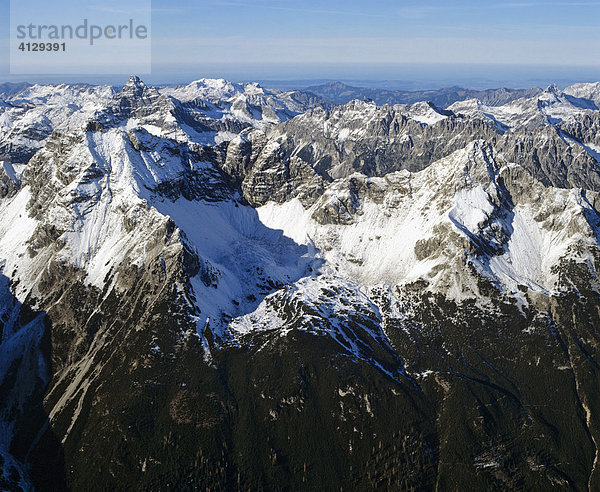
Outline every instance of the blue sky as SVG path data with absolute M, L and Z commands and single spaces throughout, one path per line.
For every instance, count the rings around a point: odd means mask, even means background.
M 211 0 L 207 1 L 171 0 L 153 0 L 154 16 L 155 61 L 161 63 L 169 60 L 173 49 L 178 49 L 174 62 L 195 61 L 213 62 L 225 59 L 232 62 L 288 62 L 433 63 L 478 63 L 588 65 L 598 64 L 600 43 L 597 34 L 600 15 L 600 2 L 584 1 L 522 1 L 435 1 L 331 0 L 326 2 L 311 0 Z
M 600 40 L 597 34 L 600 15 L 600 1 L 477 1 L 405 0 L 395 1 L 373 0 L 366 1 L 262 0 L 152 0 L 152 34 L 153 78 L 160 78 L 223 74 L 231 78 L 350 78 L 399 78 L 404 73 L 401 67 L 422 65 L 427 73 L 437 66 L 440 72 L 452 66 L 458 75 L 462 70 L 456 67 L 478 67 L 481 76 L 488 70 L 491 83 L 502 77 L 504 67 L 539 74 L 570 70 L 574 79 L 600 77 Z M 117 0 L 105 0 L 108 9 L 118 5 Z M 0 32 L 3 38 L 9 37 L 6 24 Z M 7 9 L 9 0 L 0 0 Z

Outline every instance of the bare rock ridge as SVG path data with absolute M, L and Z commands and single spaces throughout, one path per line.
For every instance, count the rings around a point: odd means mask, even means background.
M 418 171 L 462 148 L 471 141 L 481 139 L 488 141 L 510 161 L 522 164 L 538 179 L 546 184 L 562 188 L 579 187 L 598 191 L 600 187 L 600 170 L 593 129 L 583 135 L 580 122 L 583 118 L 592 129 L 599 112 L 584 104 L 575 105 L 564 95 L 558 98 L 555 89 L 550 88 L 534 98 L 514 101 L 507 107 L 480 107 L 470 102 L 451 106 L 452 112 L 441 111 L 434 107 L 396 106 L 378 107 L 371 103 L 355 101 L 331 110 L 314 110 L 265 132 L 254 132 L 233 141 L 228 150 L 243 166 L 234 166 L 235 158 L 228 158 L 227 166 L 237 176 L 245 169 L 243 188 L 250 203 L 263 204 L 271 199 L 280 200 L 280 187 L 296 189 L 301 198 L 305 192 L 309 198 L 320 180 L 329 181 L 358 172 L 371 176 L 380 176 L 403 169 Z M 301 175 L 306 186 L 289 185 Z M 251 195 L 253 189 L 259 190 L 255 197 Z M 520 115 L 518 120 L 511 115 Z

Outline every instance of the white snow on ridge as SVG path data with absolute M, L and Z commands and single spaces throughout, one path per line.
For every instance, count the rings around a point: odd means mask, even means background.
M 90 86 L 68 85 L 35 85 L 27 88 L 7 99 L 8 104 L 0 106 L 0 139 L 4 146 L 9 146 L 18 155 L 20 151 L 29 155 L 42 148 L 46 140 L 53 130 L 67 132 L 83 128 L 95 112 L 104 108 L 114 95 L 114 90 L 107 86 Z
M 15 278 L 15 271 L 20 278 L 34 275 L 35 269 L 31 268 L 32 261 L 27 251 L 27 242 L 31 237 L 37 226 L 37 221 L 29 216 L 27 205 L 31 197 L 29 188 L 25 188 L 12 198 L 0 201 L 0 272 L 11 279 Z M 13 293 L 19 301 L 24 301 L 31 289 L 33 282 L 20 282 Z
M 185 86 L 173 87 L 163 87 L 159 89 L 160 93 L 174 98 L 182 102 L 198 106 L 198 111 L 207 117 L 215 119 L 230 119 L 246 123 L 259 128 L 269 124 L 285 121 L 305 111 L 305 107 L 293 99 L 292 92 L 285 92 L 263 88 L 256 83 L 237 84 L 223 79 L 200 79 Z
M 425 102 L 420 102 L 410 105 L 398 105 L 393 107 L 401 111 L 411 119 L 420 123 L 428 125 L 433 125 L 448 118 L 448 116 L 439 112 L 432 104 Z
M 378 204 L 365 199 L 349 225 L 320 225 L 312 218 L 320 203 L 306 210 L 296 198 L 284 204 L 269 203 L 257 209 L 261 219 L 267 227 L 282 230 L 285 235 L 302 244 L 315 244 L 326 261 L 322 272 L 351 279 L 366 287 L 381 285 L 402 285 L 422 278 L 430 281 L 432 289 L 452 293 L 459 298 L 468 294 L 468 281 L 464 277 L 462 262 L 466 254 L 464 241 L 469 239 L 468 233 L 484 243 L 489 243 L 489 250 L 498 252 L 481 258 L 473 257 L 474 263 L 483 275 L 513 295 L 519 295 L 518 285 L 524 285 L 534 291 L 548 293 L 553 291 L 556 279 L 551 270 L 567 252 L 570 245 L 582 241 L 592 245 L 591 232 L 582 212 L 584 207 L 576 190 L 550 190 L 535 204 L 517 204 L 512 212 L 501 212 L 492 221 L 495 228 L 502 228 L 508 236 L 506 244 L 499 243 L 497 238 L 487 237 L 490 217 L 497 212 L 488 187 L 480 179 L 487 174 L 486 163 L 477 164 L 482 168 L 469 170 L 480 174 L 473 184 L 463 178 L 463 166 L 469 151 L 461 151 L 434 164 L 428 169 L 411 175 L 405 172 L 386 176 L 386 180 L 410 181 L 412 195 L 396 196 L 390 191 L 386 202 Z M 565 202 L 564 210 L 553 218 L 554 227 L 536 216 L 557 201 Z M 438 250 L 428 255 L 419 241 L 430 239 Z M 448 185 L 456 187 L 454 197 L 441 190 Z M 448 289 L 456 281 L 467 284 Z M 373 183 L 381 178 L 362 178 Z M 509 168 L 504 168 L 497 173 L 508 172 Z
M 381 326 L 382 320 L 381 312 L 359 285 L 342 278 L 322 275 L 303 278 L 291 285 L 266 297 L 255 311 L 235 319 L 231 322 L 229 329 L 234 338 L 239 340 L 243 335 L 258 331 L 273 331 L 282 337 L 293 331 L 307 332 L 317 336 L 328 336 L 339 345 L 340 354 L 355 360 L 365 361 L 390 378 L 397 380 L 408 377 L 404 371 L 403 362 L 395 353 L 390 341 Z M 394 361 L 392 366 L 385 368 L 381 362 L 381 353 L 376 355 L 373 346 L 388 353 L 390 359 Z
M 378 205 L 373 203 L 363 203 L 363 214 L 358 222 L 346 226 L 328 225 L 320 225 L 311 218 L 313 210 L 305 210 L 297 199 L 281 205 L 270 203 L 258 209 L 261 220 L 267 227 L 283 230 L 285 234 L 302 244 L 311 244 L 312 240 L 326 261 L 323 271 L 332 275 L 345 276 L 365 285 L 372 285 L 382 283 L 394 284 L 417 279 L 434 264 L 428 262 L 422 263 L 416 260 L 414 249 L 418 241 L 434 224 L 423 219 L 416 210 L 410 210 L 397 216 L 387 217 Z
M 185 236 L 185 241 L 201 260 L 206 261 L 209 269 L 216 277 L 215 287 L 207 287 L 200 274 L 191 280 L 197 303 L 202 312 L 199 328 L 203 328 L 208 317 L 213 329 L 222 334 L 230 318 L 223 319 L 224 312 L 233 317 L 255 310 L 264 292 L 272 289 L 265 283 L 260 287 L 257 282 L 273 282 L 283 285 L 292 283 L 308 274 L 309 267 L 317 268 L 318 260 L 314 251 L 306 246 L 301 246 L 282 236 L 281 232 L 264 227 L 254 209 L 229 201 L 210 204 L 200 201 L 188 201 L 182 198 L 175 202 L 166 201 L 155 204 L 160 213 L 171 217 Z
M 598 107 L 600 104 L 600 82 L 593 83 L 582 83 L 574 84 L 568 87 L 564 91 L 564 93 L 575 97 L 589 100 L 594 102 Z
M 490 197 L 482 185 L 479 185 L 474 188 L 459 190 L 455 197 L 455 205 L 448 215 L 451 221 L 458 226 L 464 228 L 472 234 L 477 235 L 480 230 L 481 225 L 488 219 L 495 209 L 490 202 Z
M 104 108 L 107 103 L 111 100 L 115 93 L 113 88 L 109 86 L 83 86 L 63 84 L 59 85 L 35 85 L 27 88 L 8 99 L 12 104 L 31 107 L 26 116 L 30 125 L 40 118 L 49 118 L 52 128 L 67 131 L 81 128 L 95 112 Z M 16 107 L 13 111 L 17 111 Z
M 489 266 L 494 275 L 501 280 L 504 285 L 508 285 L 511 291 L 515 292 L 519 284 L 523 284 L 535 291 L 547 292 L 544 278 L 550 270 L 551 266 L 555 265 L 565 252 L 567 245 L 558 241 L 549 234 L 545 234 L 533 218 L 530 207 L 517 207 L 512 223 L 513 232 L 508 243 L 506 253 L 501 256 L 493 256 L 489 262 Z
M 473 117 L 490 119 L 507 128 L 516 129 L 526 126 L 531 122 L 540 123 L 540 118 L 546 120 L 548 125 L 575 118 L 597 109 L 591 100 L 572 98 L 566 91 L 562 92 L 555 86 L 551 86 L 537 96 L 521 98 L 501 106 L 489 106 L 475 99 L 456 102 L 447 108 L 455 113 Z

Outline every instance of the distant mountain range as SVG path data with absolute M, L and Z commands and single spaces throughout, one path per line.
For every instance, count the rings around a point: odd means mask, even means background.
M 493 106 L 502 105 L 523 97 L 533 97 L 541 92 L 541 88 L 524 89 L 505 89 L 471 90 L 458 87 L 454 87 L 436 90 L 409 91 L 378 89 L 362 87 L 355 87 L 339 82 L 332 82 L 319 85 L 311 86 L 304 89 L 315 94 L 336 105 L 343 104 L 355 99 L 370 99 L 378 105 L 411 104 L 421 101 L 430 101 L 440 108 L 445 108 L 455 102 L 467 99 L 477 99 L 486 104 Z
M 318 85 L 311 86 L 295 91 L 299 93 L 311 93 L 322 98 L 324 102 L 333 105 L 344 104 L 354 99 L 371 100 L 379 105 L 410 104 L 421 101 L 429 101 L 442 109 L 456 102 L 468 99 L 477 99 L 486 104 L 494 106 L 505 104 L 522 97 L 530 97 L 538 94 L 543 90 L 539 88 L 523 89 L 509 89 L 505 88 L 482 90 L 474 90 L 455 87 L 433 90 L 408 91 L 371 88 L 353 86 L 340 82 L 333 81 Z M 8 83 L 0 84 L 0 97 L 9 97 L 32 85 L 23 81 L 22 83 Z
M 24 82 L 19 83 L 4 83 L 0 84 L 0 97 L 9 97 L 19 92 L 27 87 L 31 85 L 31 84 Z

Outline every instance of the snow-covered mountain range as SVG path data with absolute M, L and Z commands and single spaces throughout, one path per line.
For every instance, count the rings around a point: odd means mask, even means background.
M 182 87 L 152 88 L 133 76 L 122 89 L 78 85 L 28 86 L 0 101 L 0 488 L 236 488 L 407 488 L 593 489 L 600 485 L 597 466 L 600 431 L 599 367 L 600 290 L 600 85 L 586 84 L 454 102 L 445 109 L 427 101 L 389 106 L 356 100 L 337 106 L 309 92 L 268 90 L 257 85 L 202 79 Z

